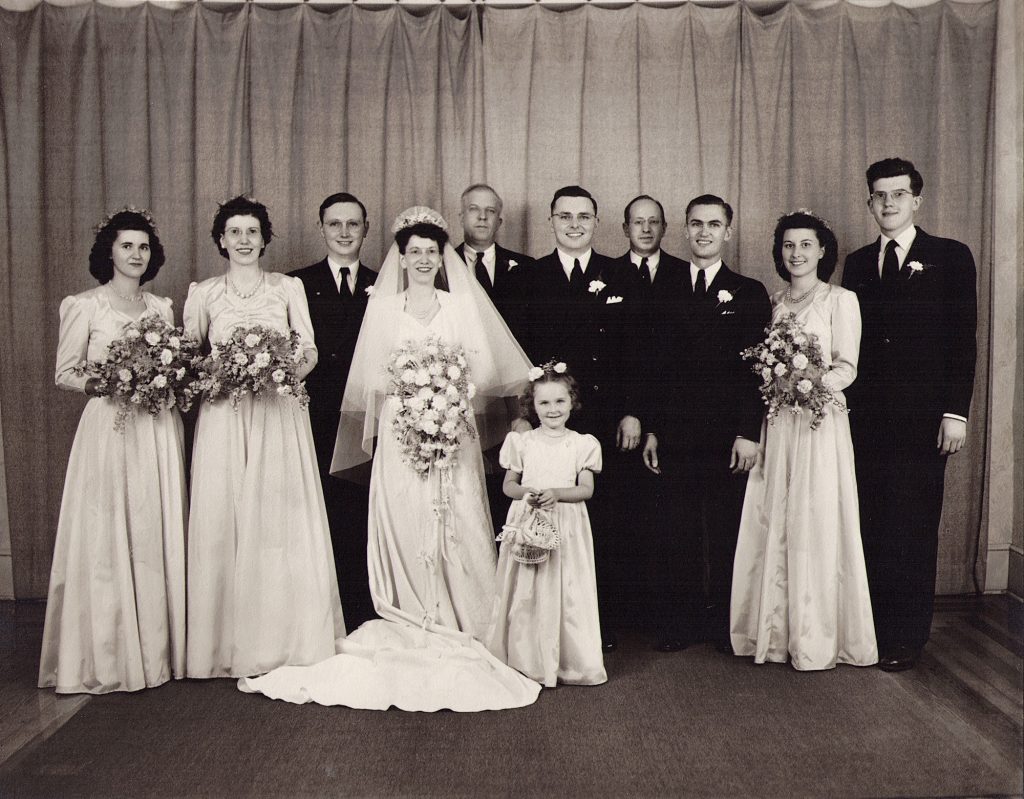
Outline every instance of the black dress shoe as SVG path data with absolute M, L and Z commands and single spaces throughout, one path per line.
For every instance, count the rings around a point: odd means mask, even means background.
M 607 631 L 602 633 L 602 650 L 607 653 L 617 651 L 618 643 L 615 633 Z
M 654 647 L 655 651 L 670 653 L 681 651 L 685 649 L 689 646 L 689 641 L 684 638 L 677 636 L 667 636 L 659 639 Z
M 718 653 L 726 655 L 733 655 L 734 651 L 730 640 L 726 639 L 716 639 L 713 643 L 715 649 Z
M 897 646 L 882 653 L 877 664 L 880 669 L 887 672 L 898 672 L 908 670 L 915 666 L 920 656 L 920 650 L 905 646 Z

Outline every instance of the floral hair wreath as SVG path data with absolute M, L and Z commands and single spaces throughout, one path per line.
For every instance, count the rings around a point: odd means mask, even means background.
M 413 206 L 400 213 L 393 223 L 391 230 L 393 234 L 417 224 L 426 223 L 434 225 L 448 233 L 448 226 L 443 217 L 436 211 L 426 206 Z
M 540 366 L 533 367 L 529 370 L 527 375 L 530 382 L 533 382 L 541 378 L 546 374 L 564 374 L 567 370 L 567 366 L 564 362 L 551 360 Z
M 93 231 L 94 235 L 98 235 L 103 229 L 108 226 L 117 215 L 124 213 L 134 213 L 143 217 L 152 227 L 155 235 L 159 236 L 158 228 L 154 219 L 149 209 L 137 208 L 133 205 L 126 205 L 107 214 L 99 223 L 94 226 Z
M 800 207 L 783 215 L 780 219 L 797 214 L 802 214 L 810 217 L 816 220 L 830 230 L 834 230 L 832 224 L 826 219 L 808 208 Z

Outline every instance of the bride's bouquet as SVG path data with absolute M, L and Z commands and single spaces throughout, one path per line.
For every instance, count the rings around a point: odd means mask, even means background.
M 846 412 L 846 406 L 842 399 L 822 381 L 828 370 L 816 335 L 805 331 L 803 324 L 791 313 L 783 316 L 768 329 L 768 335 L 764 341 L 743 351 L 742 358 L 753 361 L 751 369 L 762 378 L 761 393 L 768 410 L 767 417 L 770 424 L 784 408 L 797 415 L 805 409 L 812 411 L 811 430 L 820 427 L 827 405 L 833 405 Z
M 185 412 L 190 408 L 197 393 L 193 385 L 193 368 L 198 348 L 196 340 L 157 316 L 147 315 L 125 326 L 122 336 L 109 343 L 106 359 L 102 361 L 90 361 L 74 368 L 74 372 L 80 376 L 100 378 L 97 395 L 111 397 L 118 407 L 113 426 L 117 432 L 123 433 L 128 419 L 141 409 L 155 416 L 165 409 L 176 407 Z
M 462 435 L 474 438 L 476 433 L 471 421 L 472 408 L 470 403 L 476 392 L 461 345 L 447 345 L 432 337 L 423 342 L 407 341 L 392 352 L 387 367 L 389 382 L 388 394 L 399 400 L 399 408 L 392 425 L 394 435 L 402 448 L 404 460 L 421 478 L 426 479 L 432 467 L 445 468 L 455 465 Z
M 246 328 L 236 328 L 227 340 L 213 345 L 208 356 L 198 360 L 198 378 L 195 390 L 204 392 L 208 402 L 228 397 L 235 410 L 244 395 L 251 394 L 257 398 L 272 394 L 295 397 L 303 408 L 308 406 L 309 401 L 304 382 L 298 378 L 297 369 L 303 358 L 302 340 L 294 330 L 287 336 L 262 324 Z

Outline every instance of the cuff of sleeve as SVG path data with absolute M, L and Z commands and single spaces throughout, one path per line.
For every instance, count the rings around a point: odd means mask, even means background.
M 951 413 L 944 413 L 942 418 L 949 418 L 959 420 L 965 423 L 968 421 L 966 417 L 957 414 Z

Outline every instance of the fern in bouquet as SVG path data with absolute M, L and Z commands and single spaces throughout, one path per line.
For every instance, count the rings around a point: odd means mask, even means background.
M 394 435 L 402 447 L 404 460 L 421 478 L 426 479 L 432 467 L 446 468 L 456 465 L 462 435 L 474 438 L 477 433 L 471 422 L 472 412 L 471 401 L 476 392 L 462 346 L 446 345 L 432 338 L 422 342 L 407 341 L 393 351 L 387 367 L 390 380 L 388 393 L 399 400 L 400 406 L 392 425 Z
M 259 398 L 272 394 L 295 397 L 302 408 L 308 407 L 309 400 L 304 383 L 298 376 L 298 368 L 304 357 L 302 342 L 295 330 L 286 335 L 263 325 L 236 328 L 227 340 L 212 345 L 210 353 L 198 361 L 197 391 L 202 391 L 209 402 L 229 398 L 234 409 L 247 393 Z
M 125 326 L 123 334 L 109 344 L 105 360 L 90 361 L 75 367 L 74 372 L 80 376 L 100 378 L 96 395 L 110 397 L 118 406 L 113 428 L 123 434 L 127 421 L 140 409 L 154 416 L 166 409 L 177 407 L 184 412 L 190 408 L 197 394 L 193 382 L 198 342 L 179 327 L 173 326 L 158 316 L 147 315 Z
M 741 352 L 743 359 L 752 361 L 751 370 L 762 378 L 760 390 L 767 408 L 767 417 L 770 424 L 784 408 L 798 415 L 804 409 L 812 411 L 811 429 L 818 429 L 825 415 L 825 408 L 831 404 L 846 412 L 846 403 L 822 380 L 828 370 L 816 335 L 805 331 L 803 324 L 791 313 L 783 316 L 768 329 L 766 340 Z

